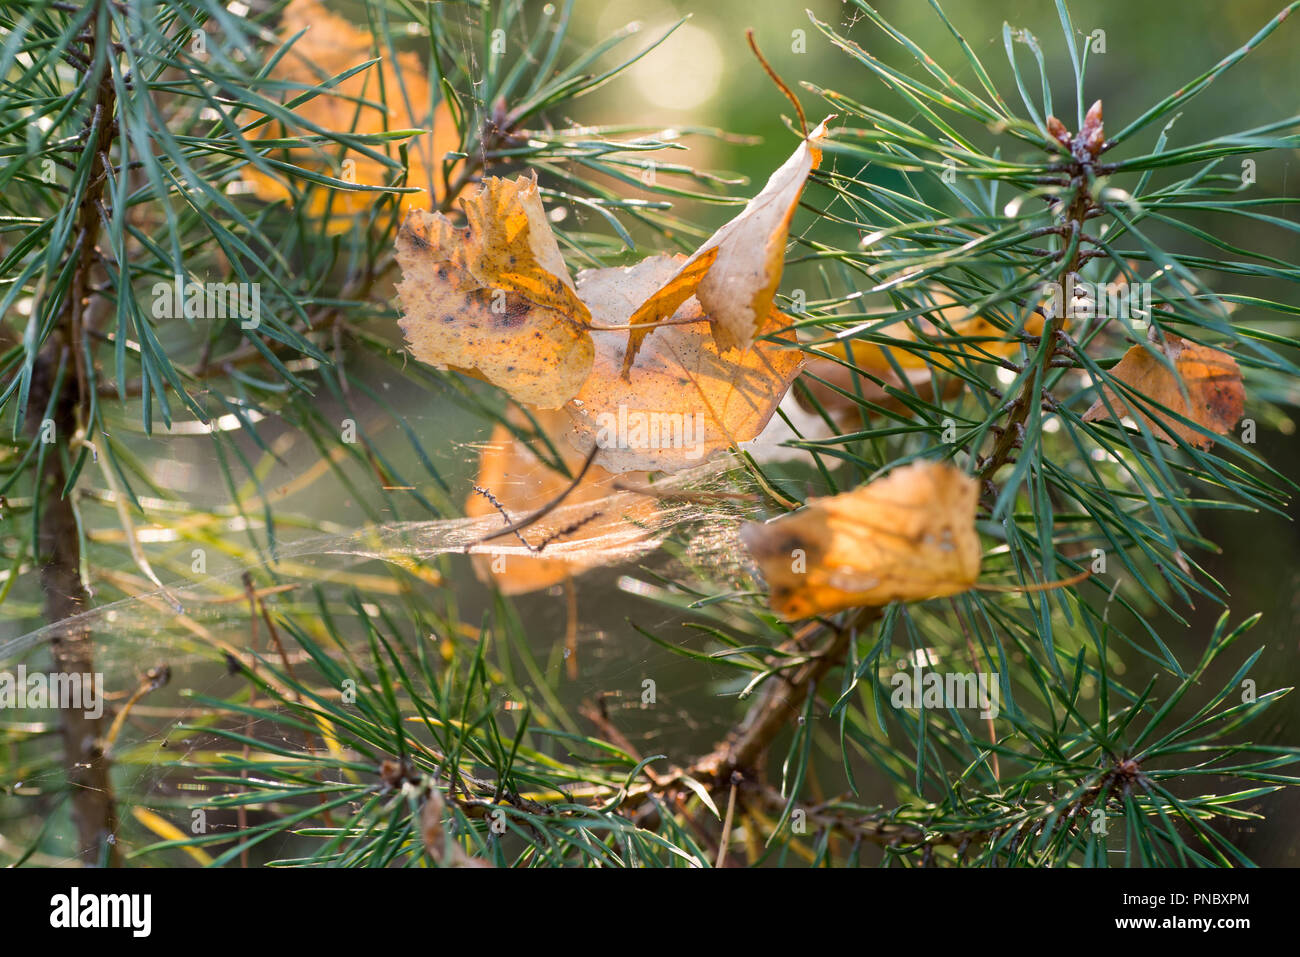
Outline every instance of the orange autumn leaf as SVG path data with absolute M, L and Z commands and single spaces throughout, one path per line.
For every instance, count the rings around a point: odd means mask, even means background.
M 1130 348 L 1111 372 L 1114 377 L 1155 405 L 1163 406 L 1217 434 L 1227 434 L 1244 415 L 1245 393 L 1241 371 L 1232 356 L 1223 351 L 1200 345 L 1172 334 L 1166 334 L 1163 353 L 1177 371 L 1176 376 L 1147 348 L 1140 345 Z M 1177 444 L 1170 432 L 1196 448 L 1209 449 L 1214 441 L 1192 427 L 1160 414 L 1161 422 L 1127 404 L 1108 386 L 1103 394 L 1118 417 L 1131 416 L 1142 418 L 1155 437 L 1171 444 Z M 1109 418 L 1110 414 L 1103 399 L 1098 399 L 1082 418 L 1086 423 Z
M 495 554 L 476 554 L 473 558 L 476 572 L 483 581 L 494 580 L 504 594 L 521 594 L 550 587 L 591 568 L 621 561 L 651 534 L 647 528 L 658 506 L 652 497 L 615 489 L 616 476 L 593 464 L 573 490 L 564 495 L 572 479 L 541 460 L 503 424 L 498 424 L 481 454 L 476 486 L 489 494 L 516 521 L 564 494 L 563 504 L 552 514 L 520 531 L 536 552 L 512 536 L 494 539 Z M 558 439 L 569 422 L 562 411 L 537 414 L 538 424 L 549 437 L 573 476 L 579 474 L 586 457 Z M 504 516 L 486 495 L 474 491 L 465 505 L 469 517 Z M 517 426 L 525 426 L 525 417 L 513 408 L 509 419 Z
M 862 404 L 838 392 L 835 387 L 867 402 L 898 412 L 907 412 L 909 406 L 886 388 L 916 395 L 925 402 L 957 397 L 966 384 L 955 372 L 966 362 L 950 353 L 956 352 L 969 357 L 972 362 L 990 361 L 990 357 L 1011 359 L 1020 355 L 1020 341 L 982 315 L 968 316 L 969 308 L 954 302 L 946 293 L 936 292 L 931 297 L 938 305 L 930 311 L 938 317 L 938 322 L 921 315 L 884 327 L 882 332 L 903 343 L 917 343 L 924 352 L 855 339 L 840 340 L 820 346 L 820 352 L 852 364 L 853 369 L 832 358 L 813 358 L 805 370 L 818 378 L 805 378 L 808 390 L 827 411 L 841 421 L 862 411 Z M 1042 335 L 1044 317 L 1035 311 L 1027 316 L 1022 333 L 1033 336 Z M 938 377 L 936 390 L 936 371 L 953 374 Z M 801 404 L 811 405 L 801 398 Z
M 970 588 L 978 576 L 982 551 L 974 525 L 978 494 L 977 480 L 949 465 L 923 461 L 901 467 L 853 491 L 829 497 L 811 499 L 803 509 L 764 524 L 748 523 L 741 528 L 741 539 L 757 562 L 769 588 L 771 609 L 788 621 L 857 607 L 880 606 L 896 600 L 913 601 L 954 595 Z
M 988 361 L 988 357 L 1013 358 L 1020 354 L 1020 341 L 982 315 L 968 315 L 968 307 L 956 303 L 946 294 L 936 293 L 931 296 L 939 304 L 932 312 L 938 316 L 942 325 L 921 315 L 883 328 L 884 333 L 903 343 L 917 343 L 923 350 L 930 346 L 943 348 L 946 352 L 912 350 L 853 340 L 827 344 L 821 351 L 843 359 L 849 359 L 859 368 L 885 378 L 896 379 L 895 364 L 905 372 L 935 369 L 954 371 L 962 361 L 947 352 L 960 352 L 975 361 Z M 1044 325 L 1043 315 L 1036 311 L 1027 316 L 1022 331 L 1026 336 L 1041 336 Z
M 534 179 L 522 176 L 514 181 L 490 177 L 461 200 L 468 225 L 459 229 L 441 215 L 416 209 L 406 218 L 398 234 L 395 248 L 403 279 L 396 286 L 404 317 L 399 321 L 414 357 L 440 368 L 453 368 L 480 376 L 521 401 L 545 409 L 558 408 L 578 392 L 591 370 L 594 348 L 588 329 L 591 315 L 577 293 L 548 222 Z
M 691 258 L 633 313 L 628 322 L 643 327 L 631 330 L 625 355 L 628 370 L 648 335 L 657 331 L 645 325 L 673 316 L 679 306 L 694 295 L 707 315 L 719 349 L 748 349 L 759 330 L 767 325 L 782 274 L 790 223 L 809 173 L 820 165 L 829 116 L 803 141 L 793 155 L 770 178 L 763 190 L 748 203 L 741 213 L 715 232 Z
M 634 267 L 588 271 L 575 289 L 543 209 L 535 180 L 508 181 L 490 177 L 462 200 L 468 226 L 458 229 L 443 216 L 417 211 L 408 216 L 397 238 L 402 326 L 413 356 L 440 368 L 454 368 L 485 379 L 524 403 L 546 409 L 567 405 L 576 427 L 571 438 L 581 447 L 599 444 L 599 463 L 611 471 L 684 469 L 715 452 L 754 438 L 768 421 L 804 360 L 793 347 L 752 341 L 785 325 L 786 319 L 773 307 L 790 219 L 809 170 L 819 161 L 824 122 L 742 213 L 693 256 L 655 256 Z M 729 334 L 741 314 L 747 316 L 744 336 Z M 659 320 L 668 320 L 647 339 L 642 333 Z M 634 431 L 644 425 L 644 437 L 626 435 L 629 420 Z M 658 435 L 664 423 L 672 431 L 666 443 Z M 629 349 L 648 341 L 638 356 Z
M 442 166 L 444 156 L 459 146 L 459 135 L 445 99 L 429 115 L 434 93 L 416 55 L 402 52 L 394 61 L 372 36 L 326 8 L 317 0 L 293 0 L 283 11 L 279 36 L 284 43 L 306 29 L 274 67 L 270 78 L 291 85 L 283 97 L 291 98 L 379 55 L 380 62 L 347 78 L 297 107 L 296 114 L 321 128 L 337 132 L 376 134 L 390 130 L 419 129 L 429 130 L 408 142 L 409 171 L 404 186 L 420 188 L 420 192 L 400 194 L 400 213 L 435 206 L 446 195 Z M 271 152 L 271 156 L 300 167 L 364 186 L 389 186 L 397 183 L 397 171 L 356 150 L 343 151 L 336 143 Z M 345 232 L 359 216 L 367 214 L 389 194 L 368 190 L 349 190 L 308 185 L 307 213 L 314 218 L 325 218 L 328 233 Z M 278 175 L 272 176 L 250 165 L 242 173 L 260 200 L 292 199 L 291 191 Z M 303 128 L 287 130 L 280 121 L 271 121 L 249 132 L 249 140 L 287 138 L 311 133 Z
M 738 354 L 722 355 L 699 300 L 691 296 L 673 313 L 674 324 L 663 326 L 645 343 L 628 379 L 622 376 L 628 339 L 619 331 L 593 331 L 596 353 L 591 375 L 566 408 L 574 423 L 573 440 L 580 448 L 601 447 L 596 461 L 612 472 L 635 470 L 679 470 L 697 464 L 714 453 L 756 437 L 770 419 L 803 363 L 803 354 L 794 348 L 758 341 Z M 579 292 L 600 325 L 623 325 L 632 311 L 681 266 L 684 256 L 655 256 L 632 267 L 585 271 L 579 277 Z M 785 317 L 774 311 L 761 332 L 772 332 L 784 325 Z
M 716 261 L 719 251 L 716 247 L 693 257 L 689 263 L 674 274 L 665 285 L 654 292 L 628 316 L 629 331 L 621 372 L 627 378 L 645 338 L 657 328 L 657 324 L 674 316 L 685 301 L 693 296 L 703 277 Z

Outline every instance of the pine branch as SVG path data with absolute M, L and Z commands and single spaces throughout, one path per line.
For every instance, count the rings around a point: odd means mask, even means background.
M 58 328 L 46 339 L 35 362 L 30 396 L 31 408 L 53 410 L 49 421 L 64 444 L 54 455 L 45 456 L 37 496 L 42 505 L 37 545 L 46 620 L 53 624 L 73 618 L 89 608 L 89 596 L 82 574 L 81 538 L 65 465 L 69 438 L 79 435 L 86 419 L 87 385 L 84 315 L 91 298 L 92 275 L 99 267 L 97 244 L 101 226 L 101 205 L 109 171 L 108 156 L 115 142 L 115 94 L 102 52 L 91 55 L 96 67 L 83 73 L 85 85 L 95 91 L 84 137 L 94 154 L 76 215 L 77 236 L 71 286 L 63 302 Z M 120 857 L 115 841 L 118 825 L 109 762 L 102 744 L 107 718 L 88 718 L 80 707 L 68 707 L 62 712 L 62 736 L 82 861 L 87 865 L 115 865 Z M 96 671 L 89 628 L 73 623 L 52 642 L 56 666 L 62 673 L 93 675 Z M 33 416 L 27 422 L 35 442 L 47 423 Z M 96 15 L 91 30 L 96 42 L 108 42 L 100 33 L 100 20 Z M 62 375 L 70 359 L 76 371 L 70 379 Z

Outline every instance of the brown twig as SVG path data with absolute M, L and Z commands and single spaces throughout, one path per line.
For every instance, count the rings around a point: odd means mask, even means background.
M 591 467 L 600 447 L 594 443 L 581 468 L 566 488 L 548 502 L 536 510 L 502 528 L 485 535 L 476 542 L 466 547 L 466 551 L 473 547 L 506 535 L 515 534 L 539 521 L 556 508 L 577 488 Z
M 618 747 L 639 764 L 644 757 L 640 751 L 614 724 L 609 715 L 605 696 L 601 694 L 594 705 L 584 701 L 579 707 L 579 713 L 597 727 L 604 738 Z M 654 780 L 657 776 L 647 767 L 644 772 Z
M 1064 285 L 1071 274 L 1077 272 L 1085 257 L 1083 227 L 1087 220 L 1099 214 L 1100 210 L 1090 194 L 1089 183 L 1101 170 L 1095 159 L 1105 147 L 1099 138 L 1101 129 L 1101 113 L 1099 101 L 1089 111 L 1084 129 L 1073 138 L 1054 117 L 1049 118 L 1049 129 L 1070 151 L 1070 160 L 1064 164 L 1073 192 L 1070 202 L 1062 206 L 1061 219 L 1054 227 L 1068 250 L 1073 243 L 1073 251 L 1061 265 L 1057 279 Z M 998 437 L 990 454 L 978 462 L 978 473 L 986 488 L 991 488 L 991 479 L 1000 468 L 1011 461 L 1012 453 L 1022 445 L 1029 413 L 1047 397 L 1042 383 L 1043 369 L 1036 366 L 1033 374 L 1026 379 L 1019 393 L 1007 408 L 1007 424 L 995 431 Z M 1045 322 L 1039 348 L 1046 351 L 1043 361 L 1044 368 L 1070 349 L 1061 325 L 1069 304 L 1064 304 Z
M 803 137 L 807 139 L 809 131 L 807 121 L 803 110 L 797 98 L 775 71 L 758 48 L 754 34 L 754 30 L 751 28 L 746 30 L 746 37 L 752 51 L 762 67 L 775 84 L 793 105 L 798 116 Z
M 767 750 L 776 737 L 797 715 L 799 707 L 815 689 L 818 682 L 833 668 L 841 663 L 858 629 L 879 617 L 880 609 L 864 607 L 847 624 L 837 627 L 818 653 L 800 665 L 793 676 L 778 675 L 769 681 L 741 724 L 709 753 L 692 766 L 693 775 L 711 779 L 717 788 L 729 782 L 733 772 L 756 776 Z
M 32 371 L 28 408 L 38 412 L 28 416 L 28 429 L 36 436 L 45 427 L 40 417 L 49 408 L 56 436 L 66 444 L 78 433 L 89 397 L 84 364 L 84 312 L 91 295 L 91 277 L 100 257 L 96 247 L 102 224 L 97 211 L 108 177 L 102 157 L 110 153 L 115 135 L 115 91 L 104 58 L 95 58 L 99 65 L 93 74 L 90 60 L 75 65 L 84 71 L 83 86 L 94 91 L 94 104 L 85 131 L 90 170 L 77 212 L 76 242 L 69 255 L 73 259 L 71 285 L 66 289 L 59 322 L 41 346 Z M 44 455 L 35 493 L 41 506 L 36 545 L 46 620 L 53 623 L 76 617 L 88 608 L 89 594 L 81 575 L 81 536 L 73 501 L 63 493 L 68 480 L 64 454 Z M 101 741 L 104 718 L 88 718 L 82 710 L 64 709 L 61 728 L 71 794 L 72 812 L 84 864 L 114 866 L 120 860 L 115 839 L 118 823 L 109 766 Z M 51 640 L 56 668 L 65 672 L 95 673 L 89 626 L 72 622 Z M 74 369 L 70 383 L 63 379 L 69 361 Z M 109 39 L 95 36 L 98 43 Z
M 599 510 L 589 514 L 569 525 L 547 535 L 541 542 L 534 544 L 528 541 L 519 529 L 504 529 L 502 534 L 509 530 L 531 553 L 540 553 L 549 545 L 558 539 L 574 533 L 600 516 Z M 502 516 L 508 525 L 514 521 L 505 507 L 491 491 L 475 484 L 472 488 L 473 492 L 485 498 Z M 488 539 L 481 539 L 466 548 L 470 548 Z

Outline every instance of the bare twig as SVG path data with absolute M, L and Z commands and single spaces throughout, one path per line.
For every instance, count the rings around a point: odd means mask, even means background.
M 567 487 L 543 506 L 520 519 L 486 535 L 471 545 L 466 547 L 466 551 L 473 547 L 509 534 L 516 534 L 521 530 L 534 524 L 558 507 L 579 485 L 591 467 L 599 450 L 599 445 L 593 445 L 583 465 Z

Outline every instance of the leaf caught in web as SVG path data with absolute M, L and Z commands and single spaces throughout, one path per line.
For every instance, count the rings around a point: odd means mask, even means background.
M 404 278 L 396 285 L 404 317 L 399 321 L 414 357 L 439 368 L 454 368 L 478 376 L 507 391 L 519 401 L 545 409 L 558 408 L 578 392 L 591 370 L 594 349 L 589 331 L 590 313 L 577 294 L 545 214 L 534 179 L 522 176 L 516 181 L 490 177 L 461 201 L 468 225 L 459 229 L 440 214 L 416 210 L 408 216 L 397 236 L 396 251 Z
M 1245 393 L 1241 372 L 1234 358 L 1226 352 L 1192 342 L 1172 334 L 1166 334 L 1163 353 L 1177 371 L 1177 376 L 1146 346 L 1134 345 L 1111 371 L 1112 376 L 1155 405 L 1162 406 L 1218 434 L 1227 434 L 1244 415 Z M 1085 423 L 1110 418 L 1107 401 L 1118 417 L 1133 416 L 1142 418 L 1155 437 L 1173 445 L 1177 444 L 1170 432 L 1196 448 L 1207 449 L 1214 444 L 1212 439 L 1190 426 L 1162 416 L 1158 420 L 1126 403 L 1109 387 L 1104 388 L 1104 400 L 1099 398 L 1083 416 Z
M 772 610 L 788 621 L 857 607 L 880 606 L 896 600 L 915 601 L 957 594 L 972 587 L 980 571 L 981 549 L 974 523 L 978 496 L 977 481 L 950 465 L 921 461 L 899 468 L 851 492 L 810 500 L 804 509 L 764 524 L 746 523 L 740 537 L 757 562 L 768 585 Z
M 622 375 L 628 338 L 619 331 L 592 332 L 597 351 L 591 375 L 567 408 L 574 422 L 574 443 L 588 449 L 594 441 L 600 449 L 596 461 L 610 471 L 651 470 L 679 471 L 717 452 L 756 437 L 768 422 L 804 362 L 803 353 L 791 347 L 759 340 L 740 352 L 723 355 L 711 333 L 707 315 L 693 296 L 676 309 L 670 325 L 664 325 L 645 343 L 628 379 Z M 579 292 L 601 325 L 622 325 L 634 308 L 680 268 L 685 256 L 656 256 L 631 267 L 587 271 L 579 275 Z M 786 317 L 773 311 L 761 333 L 780 331 Z
M 574 288 L 542 205 L 535 179 L 506 180 L 489 177 L 462 201 L 468 225 L 460 230 L 442 215 L 417 211 L 406 218 L 397 240 L 403 329 L 413 356 L 440 368 L 454 368 L 490 381 L 524 403 L 548 410 L 567 404 L 575 424 L 574 441 L 581 447 L 599 446 L 599 464 L 612 471 L 683 469 L 718 451 L 755 438 L 769 420 L 804 360 L 796 349 L 754 339 L 781 330 L 786 320 L 772 305 L 780 280 L 789 223 L 808 172 L 819 163 L 823 122 L 744 211 L 693 256 L 654 256 L 632 267 L 588 271 Z
M 436 206 L 447 192 L 442 167 L 444 156 L 459 147 L 459 134 L 445 99 L 432 108 L 434 97 L 430 83 L 417 57 L 410 52 L 398 54 L 395 62 L 368 32 L 362 31 L 315 0 L 293 0 L 283 11 L 279 36 L 282 43 L 305 31 L 276 63 L 269 77 L 288 87 L 281 96 L 291 99 L 377 56 L 381 62 L 348 77 L 299 105 L 293 112 L 322 129 L 363 135 L 410 129 L 428 130 L 409 141 L 407 186 L 420 188 L 420 192 L 400 194 L 399 213 Z M 363 186 L 398 186 L 398 172 L 371 156 L 330 143 L 288 148 L 287 161 L 298 167 Z M 332 234 L 345 231 L 388 196 L 378 191 L 331 188 L 305 183 L 308 216 L 326 220 L 326 231 Z M 286 183 L 250 164 L 242 173 L 259 198 L 268 201 L 294 198 Z M 315 135 L 309 128 L 288 129 L 276 119 L 247 133 L 252 141 Z M 270 158 L 283 159 L 285 151 L 272 150 Z

